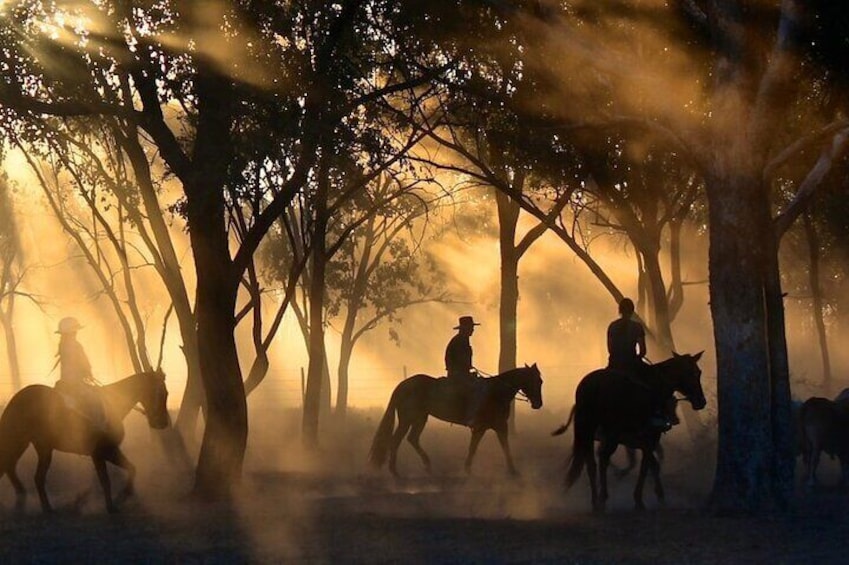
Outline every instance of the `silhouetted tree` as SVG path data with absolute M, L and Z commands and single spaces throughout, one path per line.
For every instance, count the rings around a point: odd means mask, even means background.
M 18 235 L 10 184 L 4 172 L 0 177 L 0 323 L 3 327 L 7 359 L 13 390 L 19 390 L 22 384 L 15 329 L 14 324 L 14 312 L 16 296 L 21 292 L 20 287 L 23 277 L 23 272 L 20 266 L 20 244 Z

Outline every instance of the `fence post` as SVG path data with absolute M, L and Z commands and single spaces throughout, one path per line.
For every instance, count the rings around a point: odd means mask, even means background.
M 300 369 L 301 382 L 302 404 L 302 410 L 304 409 L 305 405 L 305 374 L 304 369 L 302 366 Z

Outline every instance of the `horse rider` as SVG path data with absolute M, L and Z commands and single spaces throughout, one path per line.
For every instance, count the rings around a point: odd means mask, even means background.
M 635 309 L 633 301 L 628 298 L 624 298 L 620 301 L 618 309 L 620 317 L 609 324 L 607 331 L 608 368 L 632 374 L 641 374 L 644 366 L 644 359 L 646 352 L 645 330 L 641 324 L 632 318 Z
M 457 332 L 448 343 L 445 353 L 445 363 L 448 379 L 471 392 L 465 417 L 466 424 L 471 426 L 475 421 L 478 412 L 483 403 L 485 395 L 485 387 L 479 385 L 478 373 L 472 364 L 473 352 L 470 342 L 470 338 L 474 332 L 476 326 L 481 325 L 475 322 L 472 316 L 461 316 L 458 320 L 458 325 L 454 328 Z
M 608 369 L 634 377 L 641 380 L 646 377 L 646 366 L 645 357 L 647 352 L 645 330 L 641 323 L 632 319 L 635 309 L 633 301 L 629 298 L 624 298 L 619 302 L 618 309 L 620 317 L 609 324 L 607 331 Z M 651 425 L 669 430 L 674 419 L 674 413 L 670 417 L 663 398 L 653 399 L 655 405 Z
M 105 427 L 106 421 L 104 409 L 100 398 L 98 394 L 89 359 L 82 345 L 77 339 L 77 332 L 83 327 L 75 317 L 66 317 L 59 321 L 57 332 L 60 336 L 60 340 L 57 355 L 60 368 L 60 378 L 56 383 L 55 388 L 75 402 L 79 411 L 100 427 Z

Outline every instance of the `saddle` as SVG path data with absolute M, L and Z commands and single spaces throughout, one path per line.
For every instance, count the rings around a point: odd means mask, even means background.
M 108 429 L 108 420 L 105 413 L 105 408 L 95 386 L 83 384 L 79 385 L 70 385 L 59 380 L 54 387 L 54 389 L 62 400 L 66 408 L 84 417 L 96 427 L 105 431 Z

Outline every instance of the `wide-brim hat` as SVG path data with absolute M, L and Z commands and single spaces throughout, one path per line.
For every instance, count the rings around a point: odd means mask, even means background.
M 66 317 L 59 321 L 58 328 L 55 333 L 60 334 L 72 333 L 77 331 L 83 327 L 77 319 L 72 317 Z
M 463 316 L 458 319 L 458 325 L 452 329 L 459 329 L 462 327 L 471 327 L 481 325 L 475 322 L 474 321 L 472 316 Z

